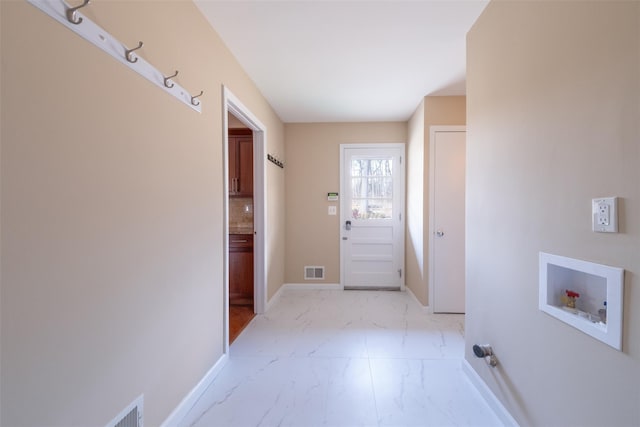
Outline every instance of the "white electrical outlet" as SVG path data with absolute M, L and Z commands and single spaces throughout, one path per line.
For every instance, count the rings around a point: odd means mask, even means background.
M 601 202 L 599 202 L 597 208 L 597 224 L 600 225 L 606 226 L 610 225 L 610 209 L 608 204 Z
M 617 197 L 610 197 L 606 198 L 592 199 L 592 223 L 593 231 L 598 232 L 618 232 L 617 217 Z

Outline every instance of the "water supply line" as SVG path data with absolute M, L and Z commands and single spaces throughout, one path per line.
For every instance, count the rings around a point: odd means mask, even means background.
M 498 363 L 498 360 L 493 351 L 491 346 L 487 344 L 481 345 L 475 344 L 473 347 L 473 351 L 476 357 L 480 358 L 484 358 L 488 365 L 492 367 L 496 367 Z

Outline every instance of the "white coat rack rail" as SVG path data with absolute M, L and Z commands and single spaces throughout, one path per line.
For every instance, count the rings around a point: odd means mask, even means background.
M 26 0 L 82 37 L 112 56 L 121 63 L 134 71 L 196 111 L 201 113 L 201 103 L 197 98 L 203 95 L 202 90 L 199 95 L 193 96 L 173 80 L 178 74 L 177 70 L 171 75 L 166 76 L 141 57 L 134 52 L 143 46 L 143 42 L 139 41 L 138 46 L 130 49 L 78 11 L 89 4 L 90 0 L 85 0 L 80 6 L 70 7 L 62 0 Z

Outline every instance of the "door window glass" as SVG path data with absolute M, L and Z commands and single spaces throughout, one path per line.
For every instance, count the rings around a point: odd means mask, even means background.
M 360 159 L 352 159 L 351 164 L 351 205 L 353 219 L 388 219 L 392 217 L 393 183 L 392 171 L 393 165 L 393 158 Z

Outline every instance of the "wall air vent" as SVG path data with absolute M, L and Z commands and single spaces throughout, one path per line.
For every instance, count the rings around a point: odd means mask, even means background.
M 325 277 L 325 267 L 323 266 L 305 266 L 304 269 L 304 279 L 307 280 L 323 280 Z
M 108 423 L 106 427 L 143 427 L 143 395 L 141 395 L 133 402 L 109 423 Z

